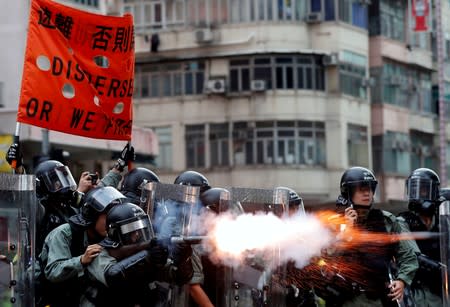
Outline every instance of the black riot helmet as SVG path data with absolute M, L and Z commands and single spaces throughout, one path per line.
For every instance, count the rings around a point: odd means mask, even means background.
M 426 168 L 418 168 L 412 172 L 412 174 L 406 179 L 405 186 L 406 197 L 408 201 L 408 207 L 410 210 L 415 212 L 434 213 L 436 207 L 436 203 L 439 202 L 440 192 L 440 180 L 437 174 L 433 170 Z
M 342 199 L 348 203 L 352 203 L 352 197 L 356 187 L 368 187 L 375 193 L 378 182 L 375 177 L 373 173 L 368 169 L 363 167 L 355 166 L 357 167 L 352 167 L 346 170 L 343 174 L 340 181 L 340 191 Z
M 76 189 L 77 185 L 68 167 L 64 165 L 60 162 L 55 160 L 48 160 L 40 163 L 35 169 L 36 185 L 36 193 L 39 198 L 48 197 L 48 198 L 64 200 L 72 197 L 73 193 Z
M 159 177 L 152 171 L 146 168 L 139 167 L 133 169 L 126 174 L 122 182 L 121 188 L 121 192 L 126 196 L 131 199 L 135 201 L 139 201 L 139 199 L 142 193 L 142 188 L 146 183 L 153 182 L 160 182 Z
M 107 239 L 109 242 L 113 242 L 112 246 L 115 247 L 122 245 L 127 245 L 151 241 L 153 237 L 153 230 L 152 225 L 148 216 L 139 206 L 128 202 L 112 208 L 108 213 L 106 218 L 107 232 Z
M 71 222 L 79 226 L 87 227 L 96 222 L 99 215 L 103 213 L 107 213 L 110 208 L 117 204 L 119 204 L 127 198 L 116 189 L 110 186 L 105 187 L 98 187 L 94 188 L 87 193 L 85 202 L 81 209 L 81 213 L 70 218 Z
M 215 213 L 219 213 L 219 208 L 221 196 L 222 193 L 228 193 L 228 190 L 227 190 L 223 188 L 215 187 L 216 188 L 211 188 L 204 192 L 200 195 L 200 200 L 203 205 L 207 208 L 215 212 Z
M 208 180 L 204 175 L 198 172 L 194 171 L 186 171 L 182 173 L 175 179 L 174 184 L 186 185 L 191 186 L 196 186 L 200 187 L 200 194 L 211 188 Z
M 306 213 L 305 212 L 303 201 L 302 199 L 296 191 L 290 188 L 286 187 L 277 187 L 277 189 L 285 190 L 288 191 L 289 195 L 289 210 L 292 211 L 292 210 L 297 211 L 302 213 Z

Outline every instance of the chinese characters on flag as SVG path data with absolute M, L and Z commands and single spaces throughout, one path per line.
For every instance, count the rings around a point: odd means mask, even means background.
M 32 0 L 30 14 L 21 90 L 17 121 L 20 122 L 70 134 L 102 139 L 121 140 L 130 140 L 132 127 L 132 103 L 134 68 L 134 32 L 132 15 L 120 17 L 98 15 L 67 7 L 50 0 Z
M 411 18 L 410 19 L 412 23 L 412 30 L 416 32 L 426 32 L 431 30 L 431 19 L 430 0 L 410 0 L 410 6 Z

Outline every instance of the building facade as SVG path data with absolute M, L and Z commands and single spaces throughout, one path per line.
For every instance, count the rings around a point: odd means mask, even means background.
M 309 208 L 333 205 L 339 191 L 340 176 L 347 167 L 358 165 L 373 169 L 379 180 L 378 201 L 386 208 L 403 206 L 404 181 L 411 171 L 418 167 L 430 167 L 438 171 L 439 124 L 436 97 L 436 37 L 433 32 L 416 34 L 411 31 L 407 1 L 391 0 L 172 0 L 79 0 L 63 2 L 107 14 L 133 13 L 135 24 L 135 48 L 136 54 L 134 104 L 134 124 L 142 128 L 151 128 L 158 137 L 158 153 L 152 167 L 165 182 L 172 182 L 179 173 L 187 169 L 197 170 L 205 175 L 213 186 L 233 186 L 267 188 L 286 185 L 299 192 Z M 450 40 L 449 0 L 441 0 L 445 38 Z M 16 80 L 6 91 L 18 92 L 20 80 Z M 8 107 L 15 110 L 17 98 L 10 94 Z M 450 66 L 445 64 L 446 79 L 450 81 Z M 3 128 L 2 133 L 13 133 L 10 123 L 7 131 Z M 20 65 L 24 53 L 16 58 Z M 21 32 L 25 35 L 26 30 L 23 24 Z
M 439 126 L 436 91 L 436 32 L 417 33 L 413 32 L 407 1 L 316 0 L 247 0 L 135 1 L 127 0 L 122 5 L 121 11 L 135 14 L 137 60 L 136 64 L 135 121 L 138 125 L 151 127 L 159 136 L 160 154 L 156 161 L 158 172 L 171 177 L 185 169 L 201 170 L 215 185 L 252 186 L 270 188 L 279 185 L 289 186 L 300 192 L 310 206 L 335 203 L 340 176 L 347 167 L 359 165 L 374 169 L 380 181 L 378 199 L 387 208 L 404 206 L 404 181 L 414 168 L 429 167 L 439 172 Z M 448 40 L 450 32 L 448 28 L 449 1 L 442 1 L 444 34 Z

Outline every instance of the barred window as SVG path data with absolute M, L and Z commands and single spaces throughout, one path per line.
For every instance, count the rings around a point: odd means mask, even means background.
M 209 138 L 210 142 L 211 162 L 212 166 L 229 166 L 229 150 L 230 136 L 229 127 L 228 123 L 222 123 L 220 124 L 211 124 L 210 127 Z
M 230 60 L 230 91 L 235 92 L 250 91 L 250 85 L 252 80 L 264 80 L 267 89 L 271 90 L 276 89 L 294 89 L 325 90 L 325 82 L 324 69 L 320 58 L 312 55 L 285 55 L 283 56 L 272 56 L 235 59 Z
M 383 68 L 382 76 L 383 88 L 383 102 L 410 108 L 416 112 L 437 113 L 437 107 L 432 101 L 431 72 L 426 70 L 408 67 L 397 63 L 392 62 L 384 64 Z
M 136 33 L 148 32 L 150 30 L 171 28 L 175 26 L 185 25 L 186 16 L 186 0 L 123 0 L 122 13 L 131 13 L 134 17 L 134 24 Z
M 150 97 L 154 98 L 172 96 L 190 95 L 203 94 L 205 67 L 204 61 L 192 61 L 190 62 L 182 62 L 163 64 L 144 64 L 136 66 L 135 96 L 141 98 Z
M 191 168 L 200 168 L 206 166 L 205 161 L 205 125 L 187 125 L 185 134 L 186 146 L 186 167 Z
M 368 138 L 367 127 L 352 124 L 348 124 L 347 133 L 348 155 L 348 165 L 358 165 L 362 166 L 369 167 L 369 156 L 368 149 L 369 151 Z
M 367 57 L 350 51 L 345 50 L 340 53 L 339 78 L 341 91 L 346 94 L 350 95 L 364 99 L 367 97 L 367 91 L 366 87 L 362 86 L 362 80 L 366 77 Z
M 233 125 L 233 146 L 234 162 L 236 165 L 267 164 L 284 164 L 325 165 L 325 134 L 323 122 L 296 121 L 264 121 L 251 123 L 241 122 L 235 122 Z

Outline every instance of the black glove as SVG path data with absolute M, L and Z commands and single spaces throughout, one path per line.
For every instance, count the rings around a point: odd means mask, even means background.
M 149 257 L 148 257 L 150 261 L 153 265 L 162 267 L 163 266 L 167 263 L 168 254 L 168 250 L 166 246 L 163 245 L 163 243 L 156 240 L 152 240 L 148 248 L 149 253 Z
M 8 149 L 6 155 L 6 160 L 13 168 L 17 168 L 23 165 L 23 157 L 21 152 L 20 149 L 19 143 L 13 143 Z M 12 164 L 15 163 L 15 165 Z
M 176 243 L 172 248 L 172 261 L 173 259 L 175 265 L 177 266 L 186 262 L 188 262 L 189 261 L 192 254 L 192 249 L 190 244 L 184 243 Z
M 179 263 L 176 267 L 175 280 L 176 284 L 180 285 L 184 285 L 192 279 L 194 271 L 193 270 L 192 262 L 190 258 L 188 258 L 185 262 L 181 263 Z
M 129 162 L 135 161 L 135 154 L 134 147 L 127 143 L 123 149 L 116 163 L 115 168 L 122 172 Z

